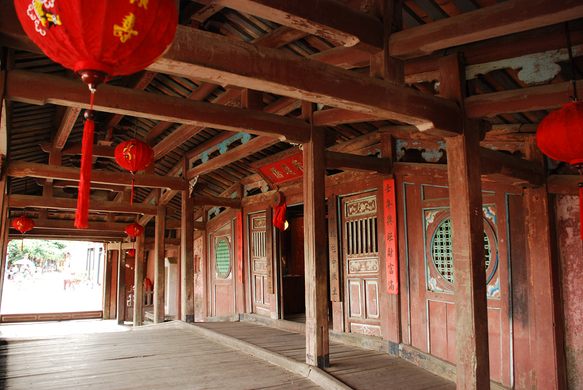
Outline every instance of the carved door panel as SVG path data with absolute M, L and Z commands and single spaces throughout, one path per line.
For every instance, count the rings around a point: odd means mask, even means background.
M 376 193 L 367 193 L 348 197 L 342 198 L 342 230 L 345 296 L 345 312 L 346 328 L 348 332 L 359 333 L 367 335 L 381 336 L 380 311 L 379 297 L 380 291 L 380 266 L 377 223 L 378 202 Z
M 217 317 L 224 316 L 229 316 L 235 314 L 235 284 L 233 260 L 234 258 L 234 244 L 232 240 L 232 227 L 230 221 L 209 236 L 210 242 L 209 248 L 210 254 L 211 296 L 211 316 Z
M 249 216 L 249 232 L 250 254 L 250 262 L 251 290 L 252 306 L 253 312 L 258 314 L 269 315 L 270 311 L 270 306 L 268 290 L 268 279 L 269 275 L 266 239 L 266 215 L 264 212 L 255 214 Z

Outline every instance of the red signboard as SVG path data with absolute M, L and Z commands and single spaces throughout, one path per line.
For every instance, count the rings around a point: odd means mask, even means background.
M 397 236 L 397 219 L 396 206 L 395 183 L 393 178 L 383 180 L 383 196 L 384 219 L 385 252 L 387 287 L 387 293 L 392 294 L 398 294 L 399 288 L 399 278 Z
M 302 151 L 293 154 L 278 161 L 270 163 L 258 168 L 263 177 L 264 177 L 273 184 L 280 184 L 302 177 L 303 173 L 303 156 Z

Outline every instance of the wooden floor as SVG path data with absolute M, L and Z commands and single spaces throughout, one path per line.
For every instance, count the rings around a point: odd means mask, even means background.
M 1 326 L 2 338 L 0 349 L 0 389 L 112 389 L 263 389 L 270 388 L 303 389 L 319 388 L 310 381 L 266 362 L 209 340 L 189 330 L 193 326 L 175 322 L 159 325 L 143 327 L 136 330 L 117 332 L 48 336 L 44 340 L 37 337 L 18 337 Z
M 384 353 L 366 350 L 355 347 L 332 343 L 330 349 L 330 355 L 331 367 L 325 370 L 354 389 L 413 390 L 431 389 L 436 390 L 455 389 L 455 384 L 420 368 L 399 358 L 394 358 Z M 247 322 L 236 322 L 232 323 L 204 323 L 198 325 L 245 341 L 301 362 L 305 362 L 305 342 L 304 335 L 298 334 Z

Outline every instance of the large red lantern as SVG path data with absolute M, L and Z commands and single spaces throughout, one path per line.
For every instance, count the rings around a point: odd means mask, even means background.
M 29 231 L 33 229 L 35 225 L 33 220 L 25 216 L 19 216 L 21 217 L 14 218 L 11 222 L 11 227 L 17 230 L 22 234 L 24 234 Z
M 79 74 L 91 91 L 91 109 L 85 113 L 86 121 L 83 134 L 81 172 L 75 226 L 79 228 L 88 228 L 88 214 L 94 126 L 92 111 L 94 93 L 98 85 L 111 76 L 128 75 L 144 69 L 165 51 L 172 41 L 176 30 L 178 15 L 175 0 L 104 0 L 94 1 L 72 0 L 14 0 L 16 11 L 24 30 L 31 40 L 40 47 L 48 57 Z
M 540 150 L 546 155 L 555 160 L 566 162 L 574 166 L 579 169 L 580 173 L 583 173 L 583 102 L 574 101 L 566 104 L 558 110 L 552 112 L 542 120 L 538 127 L 536 135 L 537 144 Z M 583 183 L 579 183 L 579 188 L 581 232 L 581 238 L 583 241 Z
M 114 152 L 116 162 L 123 168 L 129 171 L 133 174 L 138 171 L 146 169 L 153 161 L 153 157 L 154 153 L 151 147 L 138 139 L 132 139 L 121 143 L 117 146 Z M 130 200 L 130 203 L 133 204 L 134 190 L 134 180 L 132 177 L 132 192 Z

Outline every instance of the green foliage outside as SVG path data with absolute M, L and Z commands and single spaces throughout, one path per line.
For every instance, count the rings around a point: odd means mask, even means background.
M 67 253 L 66 244 L 60 241 L 44 240 L 25 240 L 21 251 L 22 240 L 12 240 L 8 246 L 8 256 L 7 260 L 9 265 L 21 259 L 27 258 L 33 261 L 39 265 L 47 261 L 56 262 L 63 260 Z

